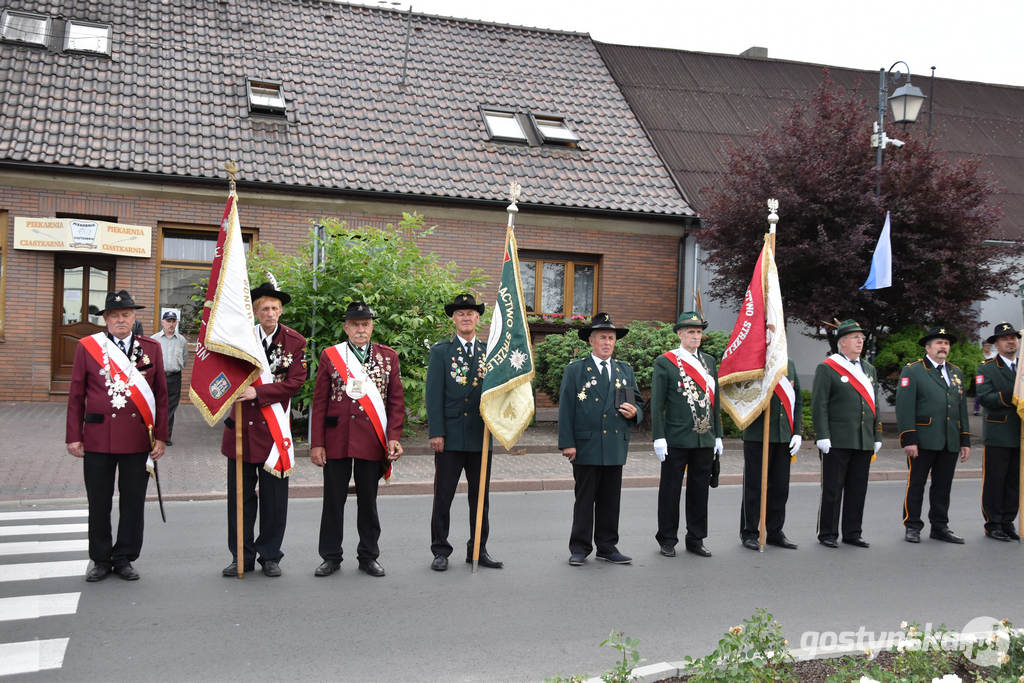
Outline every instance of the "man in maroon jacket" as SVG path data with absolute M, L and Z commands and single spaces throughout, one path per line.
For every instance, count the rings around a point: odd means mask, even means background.
M 148 483 L 147 458 L 157 460 L 163 455 L 167 438 L 167 391 L 160 344 L 151 338 L 131 333 L 138 308 L 127 290 L 107 293 L 103 315 L 108 330 L 80 339 L 75 352 L 66 421 L 66 447 L 68 453 L 82 459 L 89 508 L 88 527 L 89 554 L 92 564 L 85 577 L 88 582 L 100 581 L 113 571 L 125 580 L 137 580 L 139 575 L 131 563 L 138 558 L 143 540 L 145 495 Z M 116 542 L 112 542 L 110 517 L 115 475 L 118 470 L 119 518 Z
M 276 403 L 281 403 L 285 419 L 289 419 L 289 401 L 299 390 L 307 377 L 306 338 L 278 321 L 291 296 L 267 282 L 251 291 L 254 311 L 259 323 L 256 329 L 269 362 L 274 381 L 246 388 L 238 400 L 242 402 L 243 436 L 243 557 L 245 571 L 253 571 L 258 554 L 264 575 L 271 577 L 280 577 L 281 547 L 285 531 L 288 499 L 288 473 L 278 476 L 263 467 L 275 443 L 261 408 Z M 234 418 L 227 418 L 222 439 L 222 454 L 228 458 L 227 479 L 228 545 L 233 558 L 231 563 L 222 570 L 222 576 L 237 577 L 236 472 L 236 439 Z M 258 510 L 260 519 L 260 536 L 254 539 L 254 528 Z
M 324 469 L 324 495 L 319 538 L 319 553 L 324 561 L 315 569 L 314 576 L 329 576 L 339 569 L 342 558 L 343 516 L 350 478 L 354 475 L 358 507 L 357 524 L 359 539 L 357 554 L 359 569 L 372 576 L 381 577 L 386 573 L 378 561 L 380 528 L 376 502 L 379 479 L 402 453 L 400 441 L 404 420 L 404 396 L 397 353 L 390 347 L 370 342 L 375 314 L 363 301 L 349 303 L 344 324 L 347 341 L 328 348 L 321 354 L 316 379 L 312 414 L 311 461 Z

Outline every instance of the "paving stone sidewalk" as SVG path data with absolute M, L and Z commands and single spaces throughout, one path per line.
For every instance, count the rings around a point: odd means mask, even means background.
M 29 503 L 50 500 L 84 500 L 81 463 L 64 452 L 65 407 L 63 403 L 0 403 L 0 467 L 5 474 L 0 480 L 0 502 Z M 161 487 L 166 500 L 224 498 L 226 489 L 226 468 L 219 452 L 222 428 L 210 428 L 192 405 L 179 406 L 172 443 L 160 465 Z M 537 423 L 528 429 L 510 454 L 500 444 L 495 447 L 492 469 L 492 491 L 572 489 L 572 469 L 556 450 L 557 428 L 554 409 L 539 409 Z M 407 453 L 396 464 L 391 484 L 381 486 L 381 494 L 431 493 L 433 477 L 433 461 L 424 427 L 419 433 L 402 441 Z M 661 466 L 652 454 L 650 433 L 635 433 L 624 473 L 624 486 L 636 487 L 657 486 Z M 321 471 L 308 461 L 308 448 L 301 442 L 296 449 L 297 462 L 290 486 L 290 495 L 298 497 L 322 495 Z M 872 469 L 872 479 L 906 479 L 906 461 L 894 438 L 888 437 Z M 793 482 L 817 482 L 821 471 L 814 443 L 805 443 L 792 470 Z M 724 485 L 742 482 L 742 441 L 726 440 L 721 480 Z M 981 448 L 976 444 L 969 462 L 958 466 L 957 477 L 981 477 Z M 154 485 L 149 488 L 150 497 L 157 495 Z

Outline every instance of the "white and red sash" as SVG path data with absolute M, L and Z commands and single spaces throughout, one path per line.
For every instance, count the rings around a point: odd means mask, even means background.
M 716 383 L 696 356 L 682 347 L 662 354 L 688 375 L 709 398 L 712 405 L 715 401 L 715 395 Z
M 354 353 L 348 353 L 348 345 L 346 341 L 325 349 L 326 354 L 339 374 L 347 385 L 353 379 L 362 382 L 367 392 L 360 398 L 356 399 L 363 408 L 370 420 L 381 444 L 387 453 L 387 441 L 386 437 L 387 417 L 383 399 L 376 385 L 368 376 L 364 367 Z
M 794 430 L 794 414 L 796 403 L 796 397 L 794 387 L 787 377 L 781 376 L 774 389 L 774 394 L 779 400 L 789 423 L 791 434 Z
M 148 432 L 152 445 L 155 426 L 156 404 L 152 389 L 130 359 L 117 345 L 112 343 L 104 332 L 99 332 L 83 338 L 79 341 L 88 353 L 101 368 L 106 368 L 110 373 L 110 381 L 120 381 L 128 388 L 128 396 L 137 410 Z M 153 468 L 153 461 L 151 457 L 147 459 L 147 468 L 152 474 Z
M 869 406 L 873 415 L 876 415 L 875 397 L 872 384 L 869 378 L 859 367 L 855 366 L 843 356 L 837 353 L 827 358 L 824 362 L 849 383 L 860 395 Z

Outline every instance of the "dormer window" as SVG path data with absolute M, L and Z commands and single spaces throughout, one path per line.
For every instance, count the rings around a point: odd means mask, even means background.
M 528 142 L 527 136 L 516 114 L 510 111 L 488 110 L 483 110 L 484 119 L 491 139 L 505 140 L 523 142 Z
M 532 117 L 542 141 L 545 143 L 573 145 L 579 141 L 579 137 L 568 127 L 563 116 L 551 114 L 538 114 L 534 113 Z
M 281 83 L 272 81 L 247 79 L 247 91 L 250 111 L 277 114 L 284 114 L 286 110 L 286 105 Z
M 111 27 L 108 25 L 72 20 L 67 21 L 65 44 L 65 50 L 72 51 L 91 52 L 105 54 L 111 54 L 110 41 Z
M 7 40 L 38 45 L 46 45 L 48 40 L 50 20 L 48 16 L 5 10 L 0 21 L 0 37 Z

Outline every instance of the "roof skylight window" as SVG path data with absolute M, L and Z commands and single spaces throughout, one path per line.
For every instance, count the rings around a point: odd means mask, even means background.
M 247 79 L 247 88 L 250 110 L 283 114 L 286 108 L 285 100 L 280 83 L 270 81 Z
M 3 39 L 39 45 L 46 45 L 49 31 L 49 17 L 28 13 L 5 10 L 0 21 L 0 35 Z

